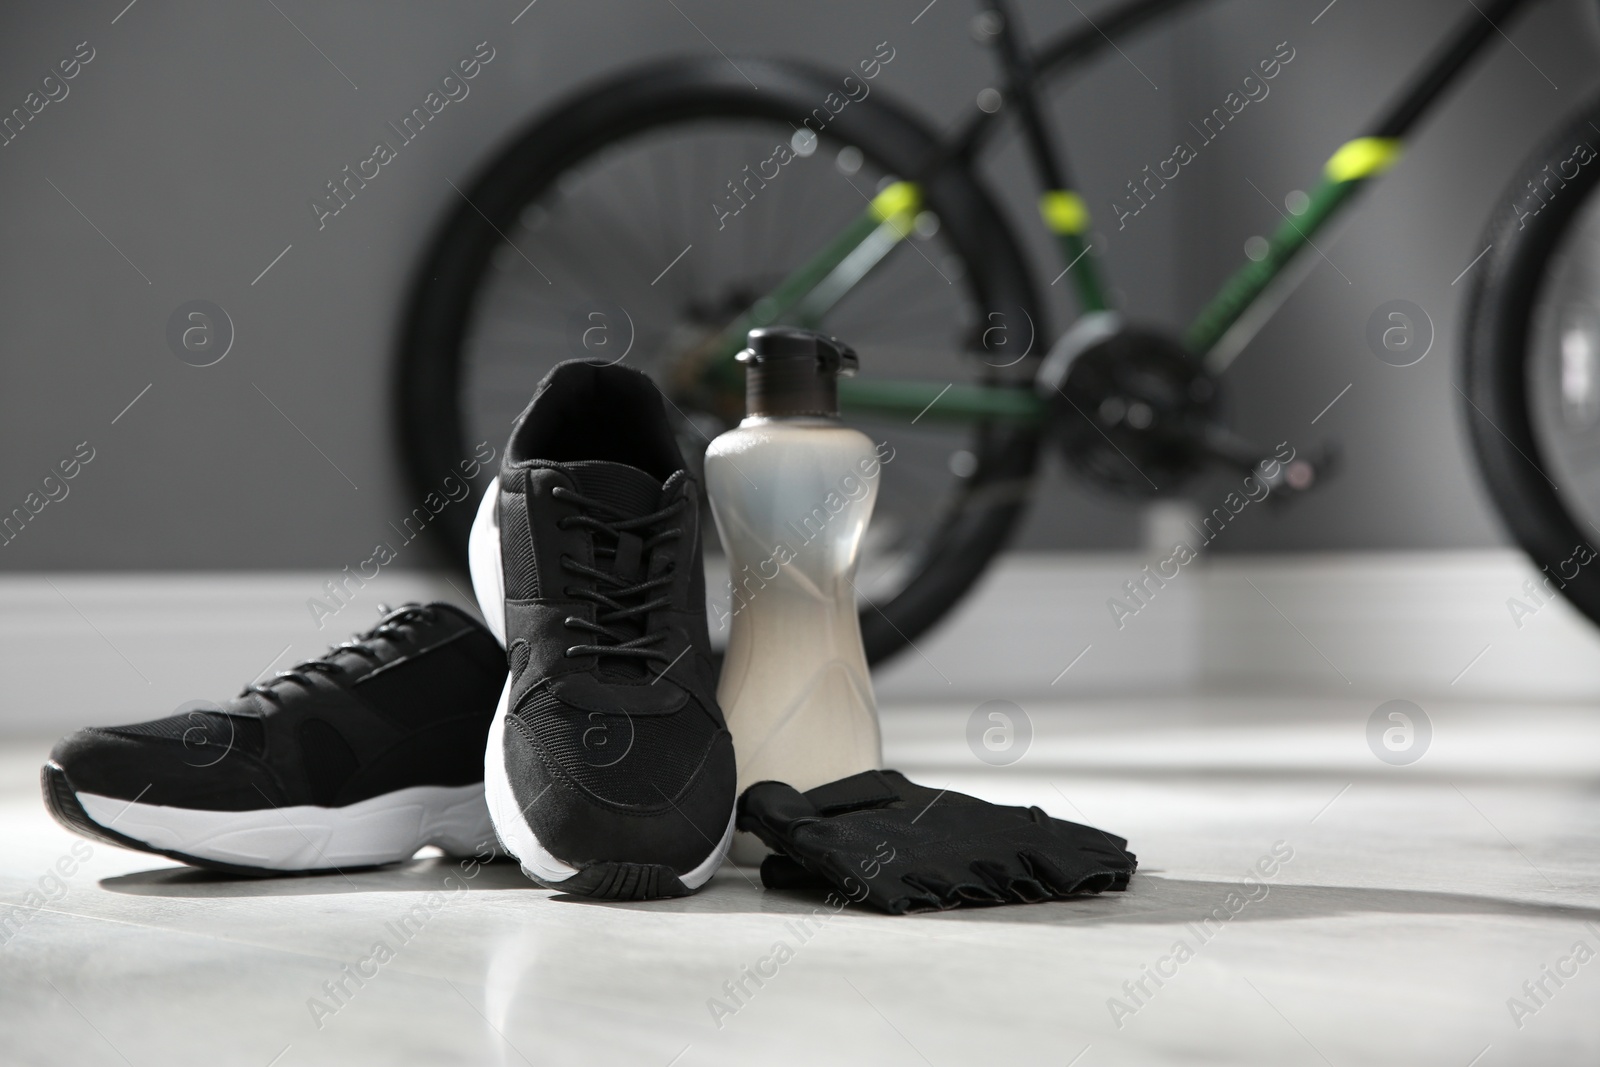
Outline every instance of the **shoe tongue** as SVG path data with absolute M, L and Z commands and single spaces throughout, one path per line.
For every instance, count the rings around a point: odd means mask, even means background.
M 588 460 L 561 464 L 572 477 L 578 491 L 583 495 L 608 505 L 628 516 L 636 516 L 653 512 L 661 506 L 663 486 L 646 472 L 624 464 L 610 461 Z

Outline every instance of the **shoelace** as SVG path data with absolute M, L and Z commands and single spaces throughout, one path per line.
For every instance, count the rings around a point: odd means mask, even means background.
M 560 563 L 566 572 L 584 576 L 605 589 L 565 587 L 562 595 L 595 603 L 599 609 L 594 622 L 575 616 L 565 617 L 564 625 L 606 641 L 570 646 L 565 654 L 568 658 L 585 655 L 622 657 L 671 663 L 672 657 L 652 647 L 665 635 L 646 633 L 634 638 L 613 628 L 615 624 L 633 619 L 642 622 L 649 613 L 672 605 L 671 595 L 648 595 L 672 583 L 674 565 L 669 563 L 657 576 L 638 581 L 584 564 L 564 554 Z M 595 559 L 616 559 L 625 534 L 651 529 L 683 509 L 682 498 L 654 512 L 631 518 L 612 506 L 559 486 L 551 494 L 576 505 L 583 513 L 558 520 L 558 529 L 580 526 L 610 538 L 610 544 L 594 543 Z M 652 550 L 667 540 L 682 536 L 682 527 L 663 529 L 640 541 L 637 566 L 646 567 Z
M 375 640 L 393 640 L 406 631 L 411 624 L 417 622 L 431 623 L 437 618 L 433 608 L 411 603 L 392 610 L 380 604 L 379 610 L 385 614 L 377 626 L 351 640 L 330 647 L 328 652 L 318 659 L 302 662 L 276 674 L 263 683 L 251 683 L 240 693 L 241 697 L 255 694 L 274 702 L 282 698 L 272 687 L 282 682 L 290 681 L 309 686 L 316 674 L 335 676 L 344 672 L 346 668 L 333 660 L 340 654 L 353 654 L 379 663 L 382 654 L 369 643 Z

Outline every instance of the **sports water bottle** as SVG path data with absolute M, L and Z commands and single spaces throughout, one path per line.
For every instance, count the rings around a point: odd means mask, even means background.
M 839 422 L 836 378 L 856 373 L 857 354 L 834 338 L 789 326 L 752 330 L 738 359 L 746 368 L 746 419 L 711 443 L 705 457 L 705 484 L 731 573 L 730 634 L 717 695 L 734 742 L 740 792 L 757 781 L 781 780 L 801 791 L 882 765 L 880 729 L 858 623 L 854 579 L 862 539 L 875 501 L 882 458 L 867 436 Z M 736 862 L 756 863 L 767 850 L 753 835 L 739 833 L 733 848 Z

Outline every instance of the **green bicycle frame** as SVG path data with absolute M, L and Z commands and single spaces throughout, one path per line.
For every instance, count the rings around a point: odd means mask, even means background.
M 1211 354 L 1356 192 L 1398 162 L 1406 134 L 1498 30 L 1501 22 L 1529 0 L 1496 0 L 1467 16 L 1413 80 L 1371 135 L 1351 139 L 1333 154 L 1299 214 L 1285 216 L 1268 240 L 1265 254 L 1237 270 L 1198 315 L 1185 334 L 1186 347 L 1200 360 Z M 901 180 L 884 188 L 855 220 L 776 287 L 732 322 L 706 351 L 701 375 L 708 384 L 735 385 L 742 375 L 734 359 L 750 329 L 785 321 L 815 327 L 832 306 L 912 233 L 923 202 L 918 184 Z M 1081 313 L 1105 309 L 1110 305 L 1089 238 L 1090 213 L 1081 195 L 1063 187 L 1065 170 L 1047 139 L 1032 90 L 1030 69 L 1011 37 L 1002 35 L 1004 57 L 1018 92 L 1023 124 L 1048 189 L 1039 201 L 1040 218 L 1056 240 Z M 992 420 L 1037 421 L 1046 417 L 1046 403 L 1029 388 L 909 381 L 847 379 L 840 382 L 840 404 L 849 414 L 970 421 Z M 986 0 L 985 6 L 999 11 L 999 0 Z

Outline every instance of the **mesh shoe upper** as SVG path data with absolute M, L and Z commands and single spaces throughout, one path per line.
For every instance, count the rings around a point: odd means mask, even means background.
M 178 714 L 143 723 L 80 730 L 58 743 L 50 755 L 78 791 L 160 805 L 220 811 L 245 811 L 270 806 L 342 806 L 398 789 L 424 785 L 459 786 L 481 781 L 483 746 L 505 676 L 504 658 L 494 637 L 482 625 L 449 604 L 409 605 L 386 614 L 378 626 L 316 660 L 302 663 L 220 705 L 196 704 Z

